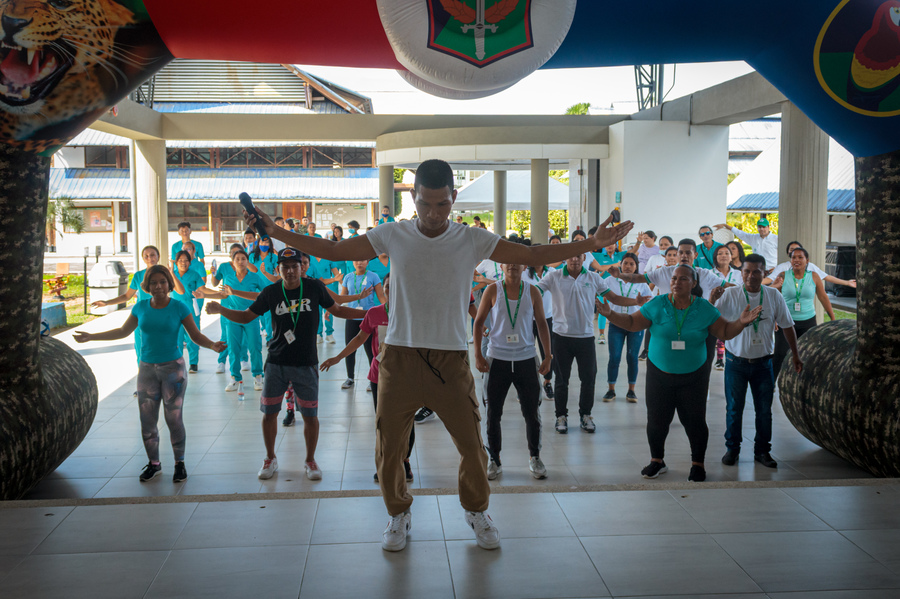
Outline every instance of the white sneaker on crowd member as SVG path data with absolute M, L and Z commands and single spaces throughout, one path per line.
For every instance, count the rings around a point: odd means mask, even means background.
M 226 367 L 224 363 L 218 363 L 216 369 L 216 374 L 221 374 L 225 373 L 226 369 Z
M 270 459 L 266 458 L 263 465 L 258 474 L 258 478 L 263 480 L 270 479 L 278 469 L 277 457 Z
M 484 549 L 494 549 L 500 546 L 500 536 L 499 531 L 490 518 L 485 512 L 479 512 L 465 511 L 465 522 L 474 530 L 478 546 Z
M 559 416 L 556 420 L 555 428 L 558 433 L 563 434 L 567 434 L 568 429 L 567 420 L 567 416 Z
M 232 379 L 230 383 L 225 387 L 225 391 L 228 392 L 232 392 L 237 391 L 238 387 L 240 383 L 233 376 Z
M 322 344 L 324 341 L 324 337 L 317 335 L 316 338 L 316 343 L 318 344 Z
M 502 467 L 496 462 L 494 460 L 489 458 L 489 462 L 487 470 L 487 476 L 488 480 L 494 480 L 499 477 L 500 474 L 502 474 Z
M 322 472 L 314 460 L 305 463 L 305 469 L 306 475 L 309 480 L 321 480 L 322 476 Z
M 342 391 L 350 388 L 354 385 L 354 381 L 352 378 L 348 378 L 342 383 L 341 387 Z
M 336 342 L 333 336 L 334 335 L 328 335 L 325 337 L 325 341 L 329 344 L 335 344 Z
M 261 375 L 257 375 L 254 379 L 254 390 L 261 391 L 263 388 L 263 376 Z
M 423 423 L 436 418 L 435 412 L 426 407 L 421 407 L 416 413 L 414 417 L 414 422 L 417 424 Z
M 529 469 L 534 479 L 543 479 L 547 477 L 547 473 L 546 468 L 543 463 L 539 456 L 532 456 L 529 460 Z
M 245 361 L 241 361 L 241 371 L 246 372 L 250 371 L 251 367 L 250 362 Z
M 408 534 L 411 527 L 411 514 L 408 509 L 402 513 L 391 518 L 383 534 L 382 543 L 383 550 L 393 552 L 402 550 L 406 547 Z
M 595 425 L 593 421 L 592 416 L 588 415 L 582 415 L 581 418 L 581 428 L 585 431 L 589 433 L 594 433 L 596 429 Z

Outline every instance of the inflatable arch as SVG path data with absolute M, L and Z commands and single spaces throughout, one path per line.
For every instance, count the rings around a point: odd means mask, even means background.
M 399 69 L 411 84 L 430 93 L 460 99 L 483 96 L 505 89 L 536 69 L 744 59 L 831 136 L 857 156 L 859 321 L 823 325 L 802 338 L 807 367 L 801 375 L 785 372 L 780 381 L 782 402 L 792 422 L 810 439 L 880 476 L 900 475 L 900 355 L 894 350 L 900 331 L 900 141 L 900 0 L 760 0 L 751 6 L 710 0 L 651 4 L 624 0 L 361 0 L 328 1 L 262 0 L 252 3 L 221 0 L 0 0 L 0 264 L 26 265 L 0 281 L 0 498 L 17 498 L 65 459 L 86 435 L 96 410 L 97 386 L 81 357 L 55 341 L 39 339 L 41 275 L 50 155 L 175 57 Z

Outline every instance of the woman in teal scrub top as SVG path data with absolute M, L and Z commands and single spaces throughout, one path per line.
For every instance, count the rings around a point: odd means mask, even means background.
M 651 454 L 651 463 L 641 471 L 644 478 L 654 478 L 667 471 L 664 459 L 665 441 L 676 410 L 689 438 L 692 464 L 688 480 L 699 482 L 706 479 L 704 463 L 709 433 L 706 421 L 706 411 L 709 376 L 705 368 L 706 356 L 706 340 L 709 334 L 725 340 L 734 338 L 761 313 L 762 306 L 746 307 L 739 320 L 730 322 L 721 317 L 718 310 L 706 300 L 692 295 L 691 290 L 700 279 L 693 266 L 683 265 L 675 268 L 671 281 L 671 293 L 656 297 L 645 304 L 635 314 L 624 314 L 612 311 L 607 304 L 601 304 L 601 313 L 620 328 L 633 332 L 647 329 L 651 331 L 646 379 L 647 433 Z
M 192 258 L 189 250 L 181 250 L 176 255 L 175 261 L 176 267 L 174 271 L 174 288 L 171 294 L 172 298 L 184 303 L 188 308 L 196 325 L 200 328 L 200 311 L 197 305 L 198 300 L 193 295 L 194 291 L 204 286 L 204 281 L 192 267 Z M 185 339 L 185 331 L 183 326 L 179 334 L 178 347 L 181 348 L 186 342 L 189 358 L 189 373 L 198 373 L 199 346 L 191 340 L 189 336 Z

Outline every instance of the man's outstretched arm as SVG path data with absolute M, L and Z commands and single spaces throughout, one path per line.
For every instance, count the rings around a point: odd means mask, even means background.
M 273 238 L 283 242 L 289 246 L 316 257 L 331 261 L 346 261 L 369 260 L 377 254 L 369 241 L 364 235 L 357 236 L 337 242 L 313 236 L 294 233 L 277 226 L 267 214 L 258 211 L 269 235 Z M 252 228 L 257 220 L 244 211 L 243 216 L 247 225 Z

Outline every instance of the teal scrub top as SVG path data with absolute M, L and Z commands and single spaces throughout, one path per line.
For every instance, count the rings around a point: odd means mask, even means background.
M 216 279 L 229 286 L 233 289 L 252 292 L 259 292 L 270 283 L 263 281 L 262 276 L 252 272 L 248 271 L 242 281 L 238 280 L 236 273 L 233 267 L 230 263 L 225 263 L 220 266 L 216 275 Z M 247 309 L 254 301 L 231 295 L 222 300 L 222 305 L 227 308 L 243 311 Z
M 701 243 L 697 247 L 697 252 L 698 256 L 693 263 L 694 267 L 709 269 L 715 269 L 714 259 L 719 247 L 723 247 L 723 244 L 714 241 L 711 249 L 707 249 L 705 245 Z
M 147 271 L 147 269 L 143 269 L 136 272 L 133 276 L 129 287 L 137 291 L 138 301 L 145 300 L 149 300 L 152 296 L 141 288 L 141 284 L 143 281 Z
M 781 288 L 781 292 L 788 307 L 788 311 L 795 322 L 816 317 L 815 303 L 816 288 L 811 271 L 807 270 L 802 278 L 798 280 L 794 276 L 793 269 L 789 268 L 785 273 L 784 281 Z M 797 312 L 795 304 L 799 302 L 801 310 Z
M 385 266 L 377 257 L 369 262 L 367 270 L 376 274 L 383 281 L 390 272 L 390 259 L 388 260 L 388 264 Z M 350 274 L 349 272 L 344 274 Z
M 250 253 L 249 258 L 250 263 L 260 269 L 260 263 L 265 262 L 267 272 L 271 275 L 276 274 L 277 262 L 277 254 L 271 251 L 266 253 L 264 259 L 261 253 L 257 256 L 255 252 Z M 256 273 L 261 277 L 265 279 L 265 276 L 260 273 Z
M 193 315 L 194 299 L 193 292 L 198 289 L 204 286 L 204 280 L 194 271 L 189 269 L 184 275 L 181 275 L 176 268 L 174 275 L 181 283 L 185 289 L 185 294 L 178 294 L 174 289 L 171 293 L 171 297 L 189 306 Z
M 314 278 L 319 280 L 324 283 L 323 279 L 334 277 L 332 269 L 338 269 L 339 273 L 343 273 L 341 266 L 345 264 L 344 262 L 334 262 L 310 256 L 310 266 L 306 276 L 310 278 Z M 339 282 L 326 284 L 327 288 L 336 293 L 339 293 Z
M 591 252 L 592 255 L 599 265 L 604 266 L 619 263 L 623 259 L 627 252 L 622 251 L 620 252 L 614 252 L 611 257 L 605 250 L 600 252 Z M 602 278 L 605 279 L 611 276 L 608 272 L 602 272 Z
M 695 297 L 690 309 L 677 311 L 679 319 L 684 318 L 680 339 L 685 342 L 685 350 L 672 350 L 672 342 L 679 339 L 676 325 L 675 310 L 667 295 L 660 295 L 649 301 L 640 308 L 640 313 L 652 323 L 649 329 L 651 334 L 648 355 L 651 362 L 658 368 L 666 373 L 677 374 L 693 373 L 705 363 L 707 355 L 706 342 L 709 333 L 708 329 L 720 316 L 718 309 L 704 299 Z
M 195 248 L 195 257 L 191 264 L 191 270 L 195 271 L 201 278 L 205 280 L 207 272 L 203 263 L 205 256 L 204 250 L 201 242 L 193 240 L 191 240 Z M 177 253 L 183 249 L 183 243 L 180 239 L 172 245 L 171 252 L 171 258 L 174 262 Z
M 378 221 L 378 225 L 395 222 L 395 220 L 393 217 L 389 216 L 386 217 L 382 216 Z
M 140 300 L 132 309 L 132 315 L 137 318 L 141 334 L 141 361 L 150 364 L 156 364 L 173 361 L 182 357 L 182 352 L 177 343 L 179 333 L 182 327 L 182 321 L 192 314 L 190 308 L 183 302 L 171 300 L 165 308 L 157 309 L 152 307 L 149 300 Z

